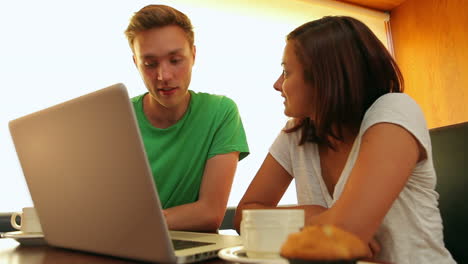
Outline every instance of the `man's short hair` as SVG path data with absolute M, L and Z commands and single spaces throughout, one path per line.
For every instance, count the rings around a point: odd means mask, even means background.
M 193 27 L 189 18 L 183 13 L 172 7 L 164 5 L 149 5 L 144 7 L 134 14 L 125 32 L 127 38 L 130 46 L 133 51 L 133 43 L 137 33 L 155 28 L 173 25 L 179 26 L 186 34 L 186 37 L 191 47 L 194 45 L 194 36 Z

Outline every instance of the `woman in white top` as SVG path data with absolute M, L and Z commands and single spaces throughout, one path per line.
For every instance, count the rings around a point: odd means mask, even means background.
M 417 104 L 407 95 L 403 93 L 403 81 L 397 65 L 380 41 L 362 22 L 349 17 L 325 17 L 298 27 L 288 35 L 282 61 L 283 72 L 273 86 L 284 98 L 285 114 L 292 118 L 281 132 L 271 147 L 269 153 L 239 204 L 235 220 L 237 230 L 240 223 L 243 209 L 275 208 L 291 181 L 295 179 L 298 203 L 294 208 L 304 208 L 306 213 L 306 224 L 334 224 L 355 234 L 368 244 L 376 259 L 400 264 L 409 263 L 455 263 L 443 242 L 442 222 L 438 208 L 438 195 L 435 191 L 436 177 L 433 166 L 431 144 L 423 113 Z

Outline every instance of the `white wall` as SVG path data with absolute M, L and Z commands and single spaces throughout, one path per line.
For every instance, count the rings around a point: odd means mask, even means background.
M 232 207 L 237 204 L 267 153 L 268 148 L 286 121 L 283 111 L 282 100 L 272 86 L 281 70 L 280 64 L 285 35 L 300 24 L 326 15 L 343 14 L 355 16 L 370 26 L 382 41 L 386 41 L 383 21 L 389 17 L 384 14 L 322 0 L 309 1 L 291 0 L 257 0 L 254 5 L 245 0 L 227 0 L 223 1 L 197 0 L 150 1 L 134 0 L 130 1 L 92 0 L 73 1 L 45 0 L 39 1 L 27 0 L 23 1 L 3 1 L 0 5 L 0 89 L 2 96 L 0 107 L 0 211 L 14 211 L 32 204 L 8 130 L 8 121 L 41 109 L 118 82 L 123 82 L 128 87 L 131 97 L 145 92 L 145 88 L 131 59 L 131 53 L 123 33 L 133 12 L 150 3 L 169 3 L 189 15 L 195 27 L 195 43 L 197 47 L 197 57 L 192 79 L 191 90 L 227 95 L 237 102 L 247 134 L 251 152 L 250 156 L 240 162 L 229 202 Z M 288 191 L 281 203 L 288 204 L 296 202 L 294 185 Z

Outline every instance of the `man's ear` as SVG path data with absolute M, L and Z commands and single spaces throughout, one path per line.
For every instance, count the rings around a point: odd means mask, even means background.
M 136 60 L 135 55 L 132 55 L 132 58 L 134 63 L 137 68 L 138 68 Z
M 195 64 L 196 52 L 196 47 L 194 44 L 192 47 L 193 61 Z

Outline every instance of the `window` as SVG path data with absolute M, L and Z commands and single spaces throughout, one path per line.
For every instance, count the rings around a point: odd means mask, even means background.
M 0 211 L 15 211 L 32 204 L 7 127 L 8 121 L 16 118 L 115 83 L 122 82 L 128 87 L 131 97 L 143 93 L 146 89 L 131 59 L 131 53 L 123 32 L 132 13 L 153 1 L 75 1 L 71 6 L 69 2 L 55 0 L 39 1 L 11 1 L 3 5 L 0 23 L 4 25 L 2 32 L 4 39 L 0 43 L 2 102 L 0 106 L 0 143 L 2 147 L 0 173 Z M 236 101 L 243 120 L 252 154 L 239 164 L 229 201 L 230 206 L 236 206 L 267 153 L 269 147 L 287 120 L 283 113 L 282 99 L 272 87 L 281 70 L 280 66 L 286 34 L 303 23 L 327 15 L 347 15 L 356 17 L 368 25 L 386 45 L 385 23 L 388 18 L 387 14 L 328 0 L 257 0 L 254 5 L 246 0 L 211 1 L 207 0 L 174 0 L 157 2 L 170 5 L 184 12 L 190 17 L 195 28 L 195 43 L 197 47 L 197 59 L 193 70 L 191 90 L 227 95 Z M 293 183 L 281 203 L 286 204 L 297 203 Z

